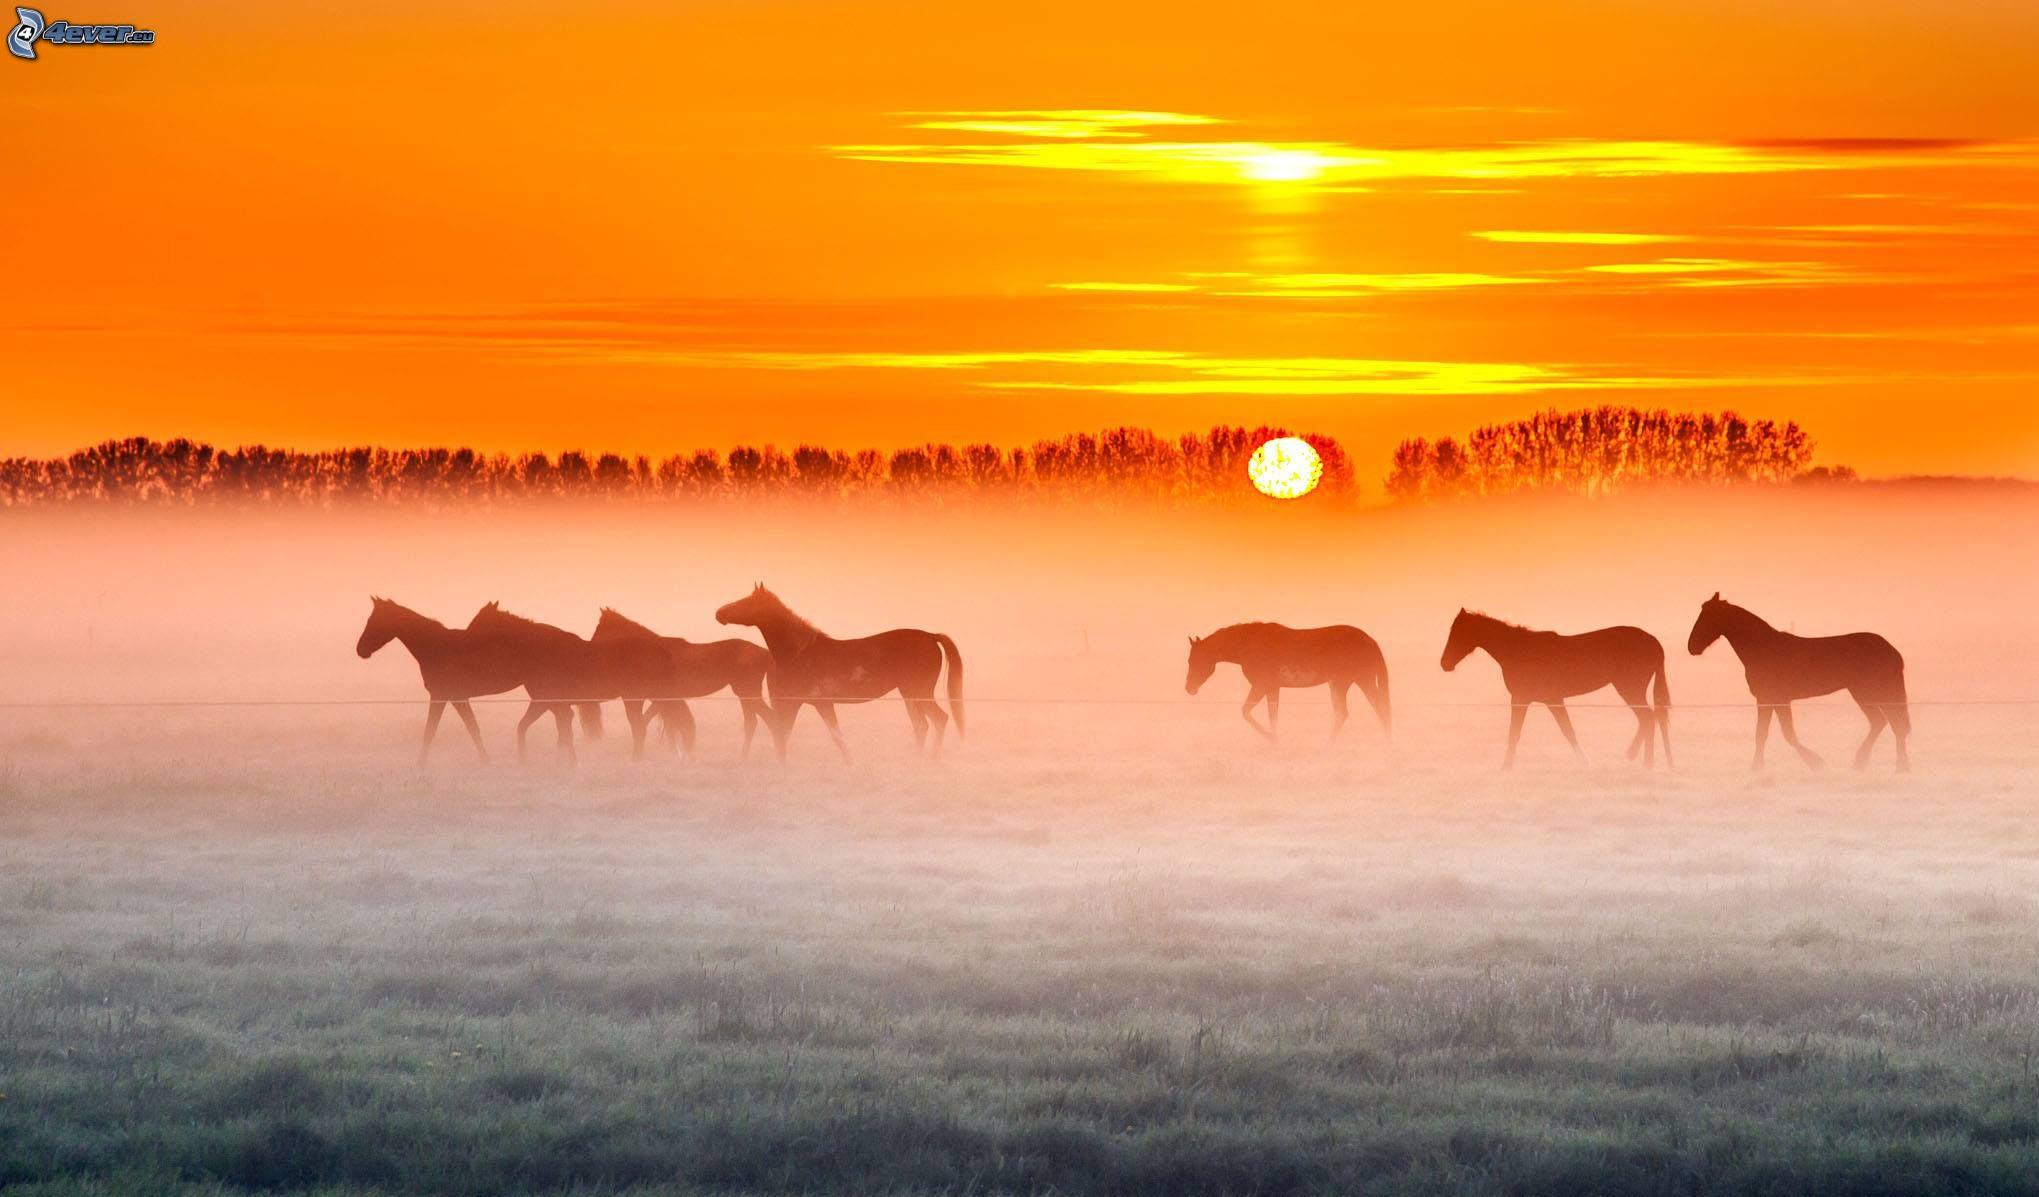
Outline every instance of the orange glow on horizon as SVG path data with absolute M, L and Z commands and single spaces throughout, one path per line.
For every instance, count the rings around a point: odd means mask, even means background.
M 1884 0 L 1853 9 L 1606 9 L 1571 0 L 1532 13 L 1492 0 L 1394 14 L 1283 0 L 1251 11 L 1050 3 L 1019 16 L 915 1 L 666 7 L 628 0 L 573 11 L 513 0 L 487 16 L 421 6 L 358 22 L 259 4 L 144 4 L 119 16 L 159 30 L 157 45 L 120 52 L 64 47 L 0 71 L 23 128 L 0 163 L 15 226 L 0 314 L 12 338 L 6 454 L 47 454 L 130 433 L 315 447 L 364 442 L 665 453 L 743 441 L 889 447 L 932 440 L 1011 442 L 1128 422 L 1168 432 L 1222 423 L 1277 423 L 1340 437 L 1370 486 L 1397 440 L 1589 401 L 1727 409 L 1801 421 L 1822 442 L 1819 460 L 1867 471 L 2039 475 L 2039 322 L 2030 317 L 2039 270 L 2039 26 L 2013 7 Z

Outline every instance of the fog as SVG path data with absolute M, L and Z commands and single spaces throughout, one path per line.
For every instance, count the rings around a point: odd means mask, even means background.
M 1042 748 L 1041 736 L 1091 749 L 1178 751 L 1174 720 L 1208 751 L 1258 750 L 1231 712 L 1245 686 L 1228 666 L 1191 706 L 1182 689 L 1186 636 L 1247 619 L 1360 625 L 1385 647 L 1406 751 L 1487 752 L 1492 717 L 1458 705 L 1503 702 L 1497 669 L 1482 655 L 1450 675 L 1435 666 L 1450 620 L 1461 605 L 1560 632 L 1630 622 L 1664 640 L 1681 727 L 1747 717 L 1702 708 L 1749 701 L 1729 646 L 1694 660 L 1682 648 L 1700 601 L 1717 590 L 1785 629 L 1811 635 L 1874 629 L 1905 652 L 1912 698 L 1921 703 L 2039 697 L 2039 628 L 2032 617 L 2039 501 L 2019 489 L 1915 485 L 1781 491 L 1660 492 L 1595 501 L 1547 497 L 1341 513 L 1310 504 L 1088 510 L 1071 506 L 585 507 L 442 512 L 20 512 L 0 519 L 0 550 L 15 568 L 0 595 L 0 698 L 9 704 L 421 698 L 415 667 L 398 644 L 363 663 L 351 650 L 376 593 L 459 627 L 483 601 L 587 635 L 605 604 L 667 633 L 702 640 L 754 632 L 715 625 L 712 610 L 762 580 L 825 631 L 848 637 L 904 625 L 948 632 L 962 645 L 977 755 Z M 248 709 L 215 725 L 261 726 L 268 752 L 322 749 L 314 728 L 408 725 L 417 712 L 366 707 L 319 712 Z M 66 711 L 56 722 L 96 752 L 142 750 L 172 711 Z M 906 719 L 891 701 L 844 711 L 852 743 L 884 755 L 907 747 Z M 1294 691 L 1284 709 L 1295 746 L 1314 745 L 1327 717 L 1321 692 Z M 1936 729 L 1957 720 L 2005 722 L 2002 710 L 1921 712 L 1920 749 L 1931 759 Z M 712 701 L 701 712 L 716 752 L 736 716 Z M 1586 716 L 1605 748 L 1626 715 Z M 506 743 L 510 707 L 485 711 L 490 738 Z M 1368 753 L 1372 729 L 1355 720 L 1342 752 Z M 1807 713 L 1836 729 L 1854 735 L 1854 712 Z M 827 746 L 809 715 L 795 757 Z M 408 732 L 390 739 L 387 764 L 414 748 Z M 44 716 L 16 707 L 8 718 L 49 731 Z M 112 720 L 119 735 L 79 734 L 80 725 Z M 467 751 L 449 738 L 439 746 L 449 767 Z M 1696 770 L 1743 763 L 1688 757 Z M 1528 747 L 1551 738 L 1533 721 Z

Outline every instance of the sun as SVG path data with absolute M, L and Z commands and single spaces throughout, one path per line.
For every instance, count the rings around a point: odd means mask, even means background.
M 1296 437 L 1279 437 L 1266 441 L 1254 451 L 1248 463 L 1248 474 L 1255 488 L 1265 495 L 1280 499 L 1296 499 L 1308 494 L 1319 484 L 1323 471 L 1321 456 L 1307 441 Z
M 1261 182 L 1299 182 L 1311 180 L 1320 175 L 1329 163 L 1323 156 L 1309 150 L 1267 150 L 1244 158 L 1240 164 L 1241 173 L 1250 180 Z

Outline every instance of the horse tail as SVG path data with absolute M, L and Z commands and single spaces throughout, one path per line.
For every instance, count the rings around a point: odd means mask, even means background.
M 1389 677 L 1384 656 L 1377 654 L 1375 665 L 1375 680 L 1377 692 L 1373 699 L 1379 720 L 1385 733 L 1392 739 L 1393 725 Z
M 1661 655 L 1656 668 L 1653 686 L 1654 690 L 1653 700 L 1658 731 L 1661 736 L 1668 767 L 1673 759 L 1670 738 L 1670 722 L 1671 700 L 1668 684 L 1666 663 Z
M 959 651 L 954 641 L 947 635 L 936 633 L 934 638 L 942 650 L 948 669 L 947 691 L 950 710 L 959 739 L 964 738 L 965 728 L 963 701 L 963 666 Z
M 1895 701 L 1885 707 L 1886 716 L 1893 730 L 1901 737 L 1908 737 L 1911 732 L 1907 690 L 1905 682 L 1903 661 L 1900 656 L 1897 667 L 1897 680 Z
M 600 702 L 585 702 L 577 704 L 583 733 L 588 739 L 597 740 L 603 738 L 604 730 Z

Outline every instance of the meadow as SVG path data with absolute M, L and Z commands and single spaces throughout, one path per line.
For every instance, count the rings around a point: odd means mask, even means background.
M 1515 775 L 1498 773 L 1504 711 L 1455 703 L 1492 699 L 1493 671 L 1436 672 L 1441 625 L 1387 638 L 1403 704 L 1392 746 L 1361 716 L 1329 745 L 1322 701 L 1290 696 L 1282 752 L 1268 752 L 1238 720 L 1236 677 L 1185 701 L 1173 624 L 1144 639 L 1108 629 L 1150 610 L 1082 554 L 1094 603 L 1080 636 L 1037 625 L 1007 654 L 959 633 L 972 667 L 971 737 L 939 762 L 916 760 L 896 702 L 845 713 L 858 761 L 843 767 L 809 722 L 788 765 L 737 761 L 734 707 L 704 706 L 701 760 L 629 762 L 613 735 L 576 769 L 506 761 L 512 706 L 482 709 L 498 763 L 480 766 L 455 736 L 425 772 L 412 767 L 417 706 L 7 710 L 0 738 L 0 1185 L 25 1193 L 1725 1193 L 2039 1192 L 2039 767 L 2030 706 L 1920 707 L 1915 774 L 1809 772 L 1784 753 L 1752 775 L 1730 661 L 1676 657 L 1678 772 L 1646 773 L 1618 759 L 1632 723 L 1623 711 L 1580 712 L 1592 765 L 1577 768 L 1539 714 Z M 351 592 L 315 625 L 201 623 L 176 584 L 153 593 L 148 635 L 126 638 L 74 580 L 71 611 L 10 599 L 10 693 L 207 694 L 205 655 L 237 637 L 265 646 L 232 662 L 243 693 L 320 660 L 312 691 L 404 695 L 406 662 L 350 659 L 365 601 Z M 1912 650 L 1924 690 L 1952 698 L 2013 695 L 2031 673 L 2022 629 L 1983 670 L 1966 624 Z M 284 591 L 362 571 L 362 542 L 334 530 L 311 567 L 249 583 L 267 611 Z M 259 574 L 196 550 L 189 530 L 159 552 L 193 562 L 181 584 L 217 607 L 223 578 Z M 1801 715 L 1807 741 L 1845 761 L 1860 716 L 1825 706 Z M 97 560 L 137 553 L 128 533 L 69 527 L 56 539 Z M 1177 575 L 1174 603 L 1215 610 L 1244 600 Z M 1364 586 L 1385 550 L 1354 554 L 1342 601 L 1369 611 Z M 1947 554 L 2030 522 L 2023 512 L 1935 542 Z M 1915 588 L 1875 597 L 1921 613 L 1892 636 L 1939 625 Z M 1048 605 L 1011 583 L 1011 611 Z M 409 540 L 375 551 L 416 562 Z

